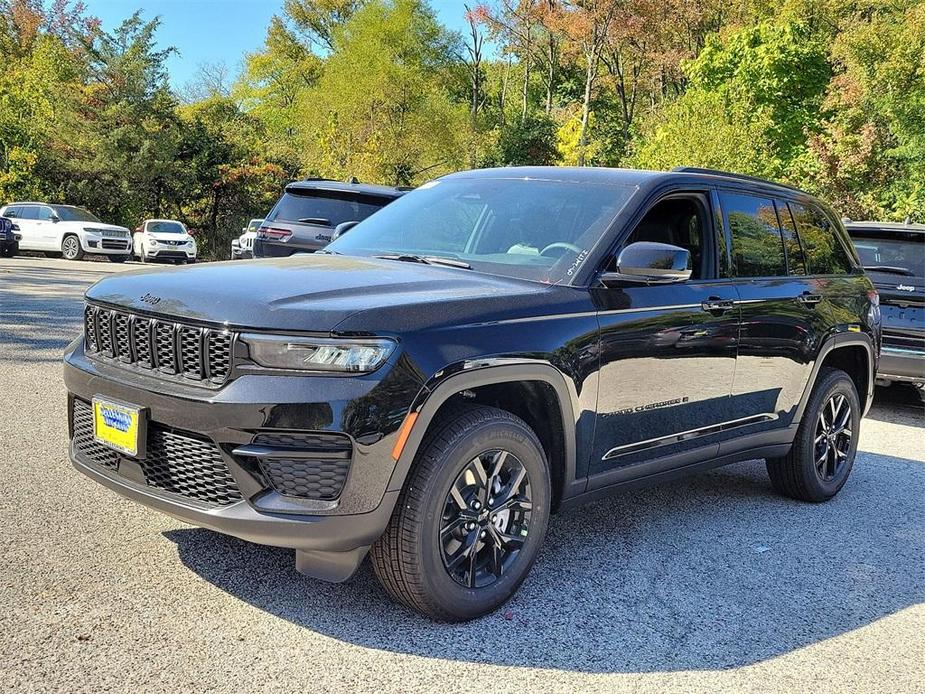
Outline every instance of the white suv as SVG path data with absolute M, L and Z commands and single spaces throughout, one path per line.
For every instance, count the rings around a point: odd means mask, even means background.
M 89 211 L 74 206 L 28 202 L 15 202 L 0 208 L 0 215 L 11 219 L 18 227 L 22 237 L 19 243 L 20 251 L 42 251 L 49 255 L 61 255 L 70 260 L 81 260 L 86 253 L 105 255 L 112 262 L 123 262 L 128 259 L 131 249 L 130 234 L 128 228 L 103 223 Z
M 158 260 L 171 260 L 176 263 L 194 263 L 197 256 L 197 244 L 185 224 L 175 220 L 157 219 L 147 219 L 134 231 L 133 246 L 133 254 L 143 262 L 150 262 Z

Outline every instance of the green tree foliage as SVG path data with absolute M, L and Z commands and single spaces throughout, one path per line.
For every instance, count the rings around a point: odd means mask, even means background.
M 682 66 L 688 79 L 688 91 L 651 118 L 648 129 L 644 131 L 633 160 L 641 166 L 653 168 L 684 164 L 717 167 L 774 178 L 792 178 L 795 163 L 805 151 L 808 135 L 819 128 L 823 98 L 831 73 L 823 41 L 813 36 L 805 26 L 792 22 L 779 23 L 769 20 L 728 33 L 711 37 L 697 58 Z
M 465 135 L 468 121 L 464 104 L 451 101 L 449 72 L 458 50 L 457 37 L 440 27 L 429 7 L 419 0 L 375 0 L 363 5 L 333 36 L 333 50 L 315 87 L 308 91 L 301 116 L 306 128 L 303 147 L 305 168 L 327 176 L 348 177 L 405 185 L 420 181 L 423 175 L 434 176 L 461 166 L 466 146 Z

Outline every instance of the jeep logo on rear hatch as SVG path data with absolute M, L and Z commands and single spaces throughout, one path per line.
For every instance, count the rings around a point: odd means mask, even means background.
M 161 298 L 155 295 L 147 293 L 140 297 L 142 298 L 140 300 L 153 306 L 160 302 Z

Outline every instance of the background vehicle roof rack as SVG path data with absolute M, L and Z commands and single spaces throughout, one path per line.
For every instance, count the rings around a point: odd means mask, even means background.
M 714 169 L 688 166 L 680 166 L 672 169 L 672 172 L 701 174 L 719 176 L 777 186 L 803 193 L 803 190 L 794 186 L 788 184 L 772 181 L 758 177 L 737 173 Z

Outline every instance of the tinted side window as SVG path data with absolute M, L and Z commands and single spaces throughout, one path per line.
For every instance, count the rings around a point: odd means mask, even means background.
M 771 199 L 739 194 L 721 193 L 721 202 L 732 236 L 733 256 L 736 275 L 740 277 L 765 277 L 786 275 L 786 268 L 781 233 L 778 223 L 774 203 Z
M 30 206 L 22 206 L 20 209 L 20 218 L 26 220 L 38 220 L 38 207 L 29 205 Z
M 50 221 L 52 217 L 52 212 L 51 208 L 45 207 L 37 207 L 37 219 L 43 221 Z
M 786 250 L 788 271 L 790 275 L 807 275 L 807 270 L 804 255 L 796 228 L 786 202 L 776 201 L 778 215 L 782 231 L 784 244 Z
M 5 209 L 4 216 L 10 219 L 21 218 L 21 208 L 17 206 L 12 206 Z
M 814 274 L 846 274 L 852 271 L 852 262 L 836 236 L 836 232 L 831 223 L 819 209 L 791 202 L 789 205 L 807 258 L 809 273 Z

